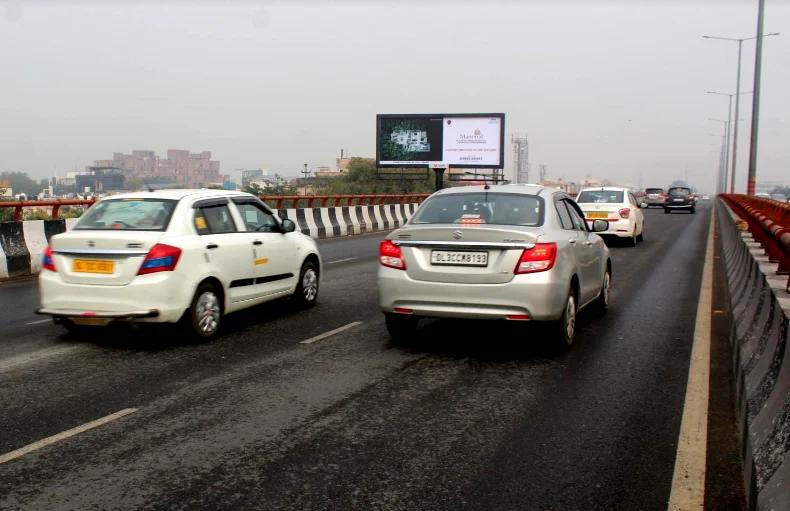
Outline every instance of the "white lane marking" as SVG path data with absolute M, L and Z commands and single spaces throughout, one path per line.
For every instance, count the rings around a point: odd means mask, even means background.
M 700 510 L 704 508 L 705 491 L 709 386 L 713 268 L 714 211 L 711 220 L 696 319 L 687 388 L 668 509 L 672 511 Z
M 325 265 L 333 264 L 350 261 L 355 260 L 358 258 L 356 257 L 350 257 L 352 258 L 348 258 L 326 262 Z
M 351 329 L 363 323 L 361 321 L 357 321 L 335 329 L 325 333 L 300 342 L 300 343 L 305 344 L 310 344 L 324 339 L 332 336 L 339 333 Z
M 46 319 L 42 320 L 39 320 L 26 323 L 26 325 L 33 325 L 40 324 L 48 322 L 52 322 L 52 320 L 50 319 Z
M 74 428 L 57 434 L 33 443 L 16 450 L 0 456 L 0 464 L 2 464 L 57 442 L 71 437 L 97 427 L 130 414 L 135 413 L 138 409 L 128 408 Z
M 0 361 L 0 373 L 16 367 L 47 358 L 68 353 L 84 346 L 78 345 L 66 345 L 64 346 L 57 346 L 19 355 L 14 356 Z

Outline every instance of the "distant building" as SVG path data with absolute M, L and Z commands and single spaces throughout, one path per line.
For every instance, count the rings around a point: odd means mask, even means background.
M 93 167 L 115 167 L 120 168 L 126 178 L 137 178 L 141 179 L 173 182 L 187 188 L 195 188 L 204 187 L 211 183 L 221 181 L 220 174 L 220 162 L 211 160 L 211 151 L 205 151 L 198 153 L 191 153 L 187 150 L 180 150 L 168 149 L 166 159 L 162 159 L 156 155 L 154 151 L 146 150 L 134 150 L 129 156 L 118 152 L 113 153 L 113 160 L 95 160 Z
M 7 198 L 13 198 L 14 196 L 10 181 L 6 180 L 0 180 L 0 197 Z

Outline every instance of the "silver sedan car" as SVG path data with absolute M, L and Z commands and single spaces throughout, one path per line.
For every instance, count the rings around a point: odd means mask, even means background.
M 417 330 L 419 318 L 436 317 L 550 322 L 551 340 L 565 347 L 573 344 L 577 311 L 593 305 L 600 314 L 608 309 L 612 273 L 609 249 L 596 233 L 608 230 L 607 220 L 595 220 L 589 227 L 577 203 L 563 191 L 536 185 L 488 185 L 450 188 L 437 192 L 427 199 L 404 226 L 392 232 L 381 244 L 378 280 L 380 303 L 389 333 L 394 341 L 406 340 Z

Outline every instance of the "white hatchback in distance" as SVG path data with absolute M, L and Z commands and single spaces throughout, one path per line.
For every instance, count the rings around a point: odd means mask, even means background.
M 86 325 L 102 325 L 115 321 L 135 321 L 161 323 L 182 322 L 196 337 L 208 339 L 217 333 L 223 315 L 281 297 L 291 296 L 304 307 L 316 304 L 322 267 L 321 259 L 315 240 L 299 232 L 292 221 L 279 219 L 265 204 L 251 194 L 218 190 L 166 190 L 110 196 L 93 205 L 70 231 L 53 236 L 43 258 L 39 279 L 41 296 L 39 314 L 48 315 L 71 331 Z
M 590 225 L 597 219 L 609 221 L 609 227 L 606 231 L 597 233 L 602 236 L 616 236 L 622 238 L 627 238 L 630 246 L 636 246 L 637 242 L 643 241 L 644 229 L 644 214 L 639 205 L 638 201 L 630 189 L 613 187 L 585 188 L 577 196 L 576 201 L 583 211 L 587 221 Z

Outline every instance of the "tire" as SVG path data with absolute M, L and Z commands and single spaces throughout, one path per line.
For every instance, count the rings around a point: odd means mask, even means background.
M 631 247 L 635 247 L 637 244 L 636 226 L 635 228 L 632 236 L 628 238 L 627 242 L 627 246 Z
M 695 214 L 695 207 L 692 207 L 690 211 L 691 214 Z
M 636 241 L 639 242 L 643 242 L 644 240 L 644 223 L 642 226 L 642 230 L 638 236 L 636 237 Z
M 295 292 L 292 296 L 300 308 L 307 309 L 316 306 L 319 290 L 319 274 L 316 266 L 313 262 L 307 261 L 301 267 L 299 279 Z
M 201 284 L 198 288 L 187 312 L 184 317 L 184 325 L 190 335 L 194 338 L 201 340 L 207 340 L 216 336 L 221 326 L 222 312 L 222 305 L 221 294 L 215 285 L 207 282 Z
M 669 214 L 672 212 L 667 208 L 665 208 L 664 211 L 665 214 Z
M 402 344 L 411 340 L 416 333 L 419 323 L 419 318 L 414 316 L 401 314 L 385 313 L 385 319 L 386 327 L 391 339 L 394 344 Z
M 611 284 L 611 273 L 609 267 L 607 266 L 604 277 L 600 294 L 596 301 L 591 304 L 591 307 L 595 314 L 600 315 L 605 315 L 608 311 L 610 298 Z
M 569 287 L 562 315 L 559 321 L 554 322 L 551 328 L 551 338 L 553 339 L 555 346 L 561 350 L 568 350 L 573 344 L 575 336 L 576 318 L 576 314 L 578 310 L 578 305 L 576 301 L 576 297 L 572 287 Z

